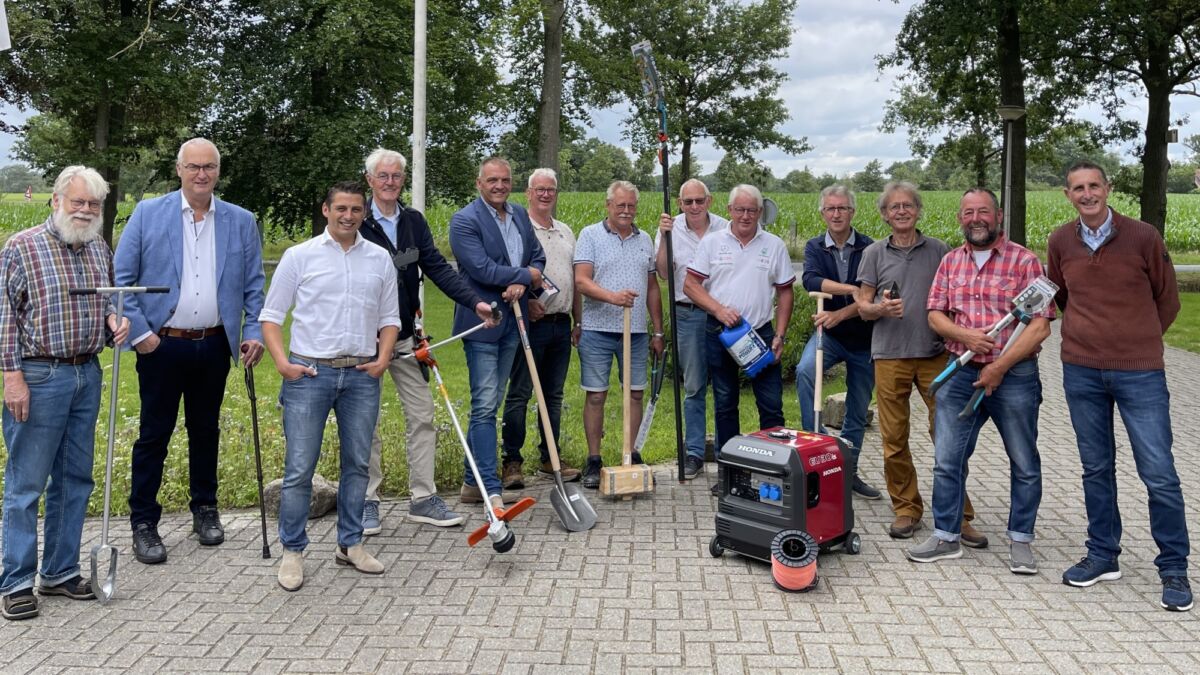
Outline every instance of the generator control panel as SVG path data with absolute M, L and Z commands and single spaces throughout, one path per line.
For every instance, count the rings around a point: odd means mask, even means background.
M 784 491 L 788 489 L 786 482 L 779 476 L 772 476 L 739 469 L 730 469 L 730 486 L 729 495 L 748 500 L 778 506 L 783 506 Z

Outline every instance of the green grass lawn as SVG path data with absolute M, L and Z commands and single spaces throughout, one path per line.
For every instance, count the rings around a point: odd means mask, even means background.
M 1166 343 L 1179 348 L 1194 352 L 1200 353 L 1200 293 L 1192 292 L 1188 293 L 1181 293 L 1181 311 L 1173 324 L 1164 337 Z

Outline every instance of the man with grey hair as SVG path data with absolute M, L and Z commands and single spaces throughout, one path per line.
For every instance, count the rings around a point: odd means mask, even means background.
M 0 255 L 0 365 L 4 382 L 3 435 L 7 452 L 3 498 L 3 569 L 0 582 L 4 618 L 11 620 L 34 618 L 40 611 L 33 592 L 35 576 L 41 576 L 40 595 L 85 600 L 96 598 L 90 581 L 81 577 L 79 562 L 83 521 L 94 484 L 92 477 L 95 431 L 101 395 L 102 369 L 96 356 L 107 343 L 120 345 L 130 332 L 128 318 L 117 324 L 115 308 L 106 295 L 69 295 L 69 289 L 112 286 L 111 251 L 101 235 L 103 202 L 110 188 L 94 169 L 72 165 L 62 171 L 55 182 L 52 199 L 53 213 L 44 223 L 11 236 Z M 43 492 L 46 497 L 43 559 L 38 570 L 38 505 Z
M 631 308 L 632 355 L 630 387 L 633 401 L 630 424 L 634 430 L 640 426 L 643 394 L 647 383 L 646 360 L 648 346 L 661 355 L 664 349 L 661 297 L 656 275 L 652 240 L 634 224 L 639 197 L 637 187 L 627 181 L 614 181 L 606 192 L 606 218 L 581 230 L 575 252 L 574 263 L 575 284 L 583 298 L 583 326 L 578 342 L 582 387 L 585 392 L 584 429 L 588 447 L 588 457 L 582 481 L 585 488 L 598 488 L 600 480 L 604 411 L 613 359 L 623 360 L 624 307 Z M 653 325 L 653 337 L 647 340 L 647 317 Z M 641 464 L 640 453 L 634 453 L 633 464 Z
M 802 280 L 805 290 L 822 292 L 834 296 L 824 304 L 824 311 L 813 315 L 814 326 L 824 330 L 822 347 L 823 368 L 826 372 L 838 363 L 846 363 L 846 409 L 841 434 L 851 448 L 847 467 L 853 471 L 853 493 L 871 500 L 882 498 L 879 490 L 862 480 L 857 471 L 858 461 L 863 442 L 867 411 L 874 387 L 874 372 L 870 353 L 872 324 L 861 319 L 853 296 L 858 288 L 857 275 L 863 252 L 873 241 L 870 237 L 855 230 L 852 225 L 856 206 L 854 193 L 843 185 L 834 184 L 823 188 L 819 198 L 819 213 L 827 227 L 827 232 L 808 240 L 805 247 Z M 807 343 L 795 371 L 803 430 L 814 431 L 814 405 L 817 341 L 815 333 Z M 823 427 L 816 432 L 825 433 Z
M 406 452 L 411 498 L 408 519 L 445 528 L 460 524 L 464 518 L 451 510 L 436 492 L 435 476 L 436 432 L 434 426 L 434 405 L 429 388 L 415 359 L 402 357 L 412 352 L 419 328 L 415 320 L 420 307 L 419 290 L 422 276 L 426 276 L 451 299 L 476 313 L 481 319 L 490 324 L 490 306 L 461 279 L 436 246 L 426 220 L 420 212 L 403 204 L 399 199 L 405 183 L 406 159 L 398 152 L 378 147 L 365 158 L 365 178 L 371 189 L 370 206 L 360 229 L 363 238 L 387 250 L 397 274 L 401 320 L 402 324 L 388 371 L 395 385 L 405 419 Z M 363 517 L 364 535 L 381 533 L 379 488 L 383 481 L 381 436 L 378 422 L 373 435 L 368 471 L 368 481 Z
M 220 173 L 220 153 L 208 139 L 194 138 L 180 145 L 176 167 L 182 189 L 138 203 L 118 243 L 113 263 L 117 286 L 165 286 L 170 292 L 128 297 L 125 310 L 131 321 L 131 341 L 136 352 L 141 406 L 139 436 L 132 449 L 132 477 L 129 501 L 135 558 L 146 565 L 166 562 L 167 550 L 156 528 L 162 511 L 157 499 L 167 455 L 182 398 L 188 436 L 190 505 L 194 530 L 201 545 L 220 545 L 225 538 L 217 507 L 217 474 L 220 410 L 230 365 L 240 358 L 249 369 L 260 360 L 264 349 L 258 318 L 264 300 L 260 233 L 252 213 L 214 196 Z
M 760 223 L 764 200 L 759 189 L 750 185 L 738 185 L 731 191 L 729 201 L 730 227 L 703 239 L 689 263 L 684 293 L 707 314 L 707 356 L 713 388 L 717 451 L 740 432 L 739 405 L 741 368 L 720 342 L 721 330 L 735 326 L 744 319 L 769 347 L 774 361 L 750 380 L 757 406 L 760 429 L 784 425 L 780 358 L 793 306 L 795 276 L 786 245 L 779 237 L 766 231 Z M 714 495 L 720 488 L 714 483 Z
M 553 440 L 558 445 L 564 385 L 570 362 L 573 342 L 577 342 L 581 331 L 581 297 L 575 291 L 572 267 L 576 238 L 569 226 L 553 217 L 558 193 L 557 175 L 552 168 L 536 168 L 529 177 L 526 195 L 532 228 L 547 256 L 542 294 L 529 301 L 529 336 L 530 349 L 545 399 Z M 526 436 L 528 403 L 532 390 L 532 378 L 525 358 L 518 356 L 514 361 L 503 413 L 502 440 L 504 460 L 502 481 L 505 489 L 520 489 L 524 487 L 523 461 L 521 452 Z M 537 424 L 541 437 L 539 448 L 542 474 L 553 475 L 548 442 L 543 425 Z M 564 481 L 578 480 L 580 473 L 573 467 L 561 465 L 561 474 Z
M 659 233 L 655 240 L 657 274 L 664 279 L 673 272 L 675 276 L 675 331 L 679 352 L 678 356 L 685 396 L 683 407 L 687 455 L 684 468 L 685 478 L 693 478 L 703 471 L 706 445 L 708 372 L 705 329 L 708 315 L 683 293 L 687 268 L 698 245 L 706 235 L 729 228 L 729 221 L 709 211 L 712 200 L 708 187 L 701 181 L 693 178 L 681 184 L 678 200 L 681 215 L 673 217 L 665 213 L 660 216 Z M 666 249 L 662 242 L 664 232 L 672 232 L 673 271 L 668 271 Z
M 895 516 L 888 535 L 900 539 L 911 538 L 920 526 L 924 509 L 909 444 L 910 399 L 914 386 L 927 405 L 930 437 L 934 434 L 935 399 L 928 391 L 934 379 L 946 365 L 944 340 L 929 324 L 925 307 L 937 269 L 950 247 L 940 240 L 923 235 L 916 226 L 921 214 L 921 199 L 915 184 L 895 180 L 886 184 L 877 204 L 884 221 L 891 227 L 891 235 L 866 247 L 860 264 L 855 299 L 860 317 L 874 323 L 871 346 L 875 372 L 876 395 L 886 483 Z M 975 515 L 969 498 L 964 494 L 965 506 L 961 534 L 963 545 L 985 549 L 989 540 L 970 524 Z

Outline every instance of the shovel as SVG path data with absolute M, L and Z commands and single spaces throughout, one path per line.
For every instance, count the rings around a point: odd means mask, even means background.
M 104 490 L 102 528 L 100 542 L 92 547 L 90 554 L 90 566 L 93 590 L 101 604 L 107 604 L 115 594 L 119 552 L 115 545 L 109 543 L 108 536 L 111 496 L 111 480 L 115 439 L 116 416 L 120 365 L 120 345 L 114 345 L 113 354 L 112 383 L 110 387 L 110 396 Z M 122 322 L 125 295 L 137 293 L 166 293 L 169 289 L 165 287 L 103 287 L 70 289 L 70 295 L 93 295 L 116 296 L 116 323 L 119 327 Z M 100 572 L 102 567 L 107 567 L 107 572 L 102 576 Z M 101 564 L 102 557 L 107 557 L 107 564 Z
M 551 503 L 565 529 L 570 532 L 587 531 L 596 525 L 597 514 L 576 484 L 567 485 L 562 479 L 560 460 L 544 396 L 520 307 L 519 301 L 513 301 L 512 306 L 529 372 L 536 396 L 539 415 L 547 445 L 554 476 L 555 487 L 551 494 Z

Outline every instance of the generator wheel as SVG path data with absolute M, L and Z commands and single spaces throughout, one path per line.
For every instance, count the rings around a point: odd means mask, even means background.
M 844 550 L 851 555 L 858 555 L 861 551 L 861 538 L 858 533 L 850 532 L 845 541 Z
M 712 557 L 717 558 L 721 557 L 723 554 L 725 549 L 721 545 L 717 536 L 713 536 L 709 543 L 709 552 Z

